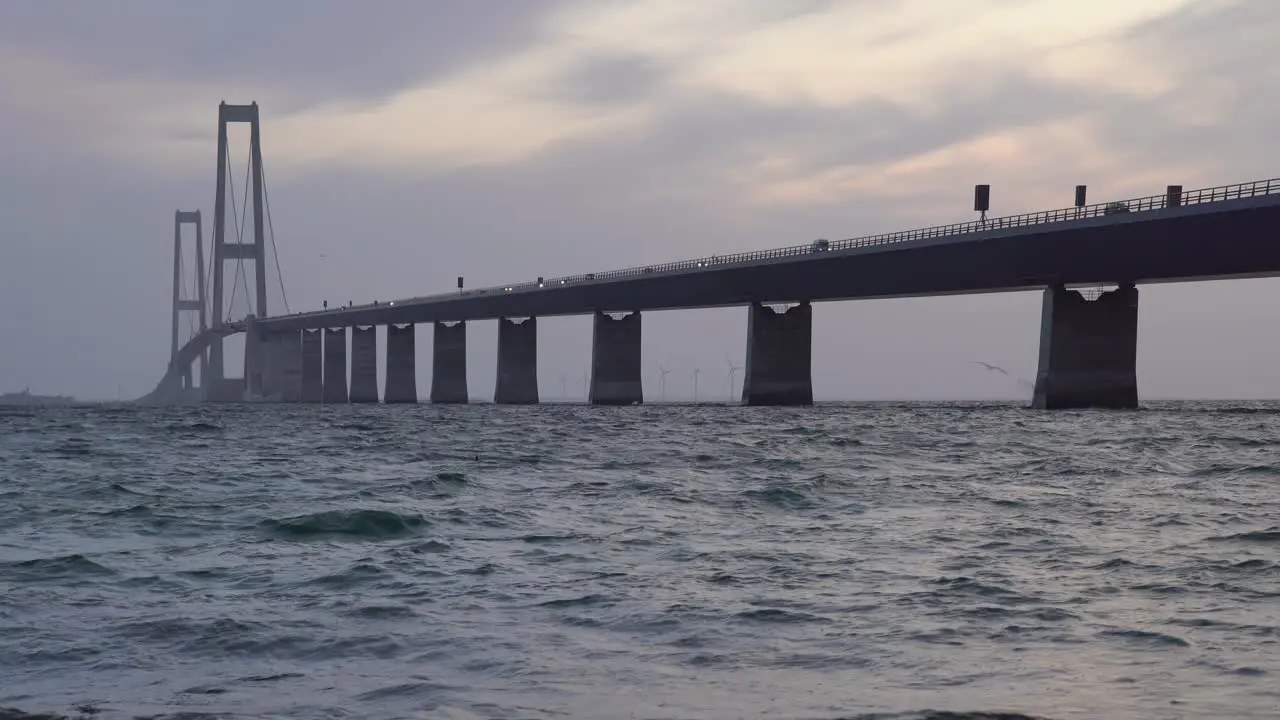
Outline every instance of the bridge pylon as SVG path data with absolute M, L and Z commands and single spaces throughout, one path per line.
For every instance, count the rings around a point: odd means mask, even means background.
M 198 326 L 195 332 L 202 332 L 208 329 L 204 258 L 201 214 L 199 210 L 191 211 L 177 210 L 174 217 L 174 254 L 173 277 L 172 323 L 171 362 L 178 362 L 180 343 L 180 318 L 183 311 L 196 313 Z M 189 224 L 194 226 L 195 263 L 194 272 L 194 298 L 185 296 L 186 284 L 183 277 L 182 227 Z M 182 390 L 190 391 L 195 389 L 190 364 L 181 368 Z M 208 354 L 203 352 L 200 356 L 200 380 L 202 385 L 208 385 Z
M 267 279 L 264 202 L 264 184 L 260 135 L 259 108 L 256 102 L 246 105 L 231 105 L 223 102 L 219 104 L 217 178 L 213 224 L 212 293 L 212 328 L 218 330 L 228 321 L 225 303 L 225 270 L 228 261 L 252 261 L 254 266 L 254 294 L 257 298 L 252 309 L 257 318 L 267 316 Z M 247 228 L 239 228 L 239 218 L 234 215 L 236 198 L 232 197 L 233 223 L 238 235 L 229 242 L 227 236 L 227 199 L 229 154 L 227 128 L 230 123 L 245 123 L 250 124 L 249 193 L 252 204 L 253 224 L 251 237 L 245 237 Z M 241 400 L 244 388 L 244 379 L 235 380 L 235 388 L 226 380 L 222 336 L 218 335 L 210 347 L 208 366 L 210 381 L 207 386 L 212 392 L 208 399 Z

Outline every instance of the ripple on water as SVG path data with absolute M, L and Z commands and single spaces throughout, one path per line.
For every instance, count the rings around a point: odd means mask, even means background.
M 1273 717 L 1280 595 L 1276 433 L 1280 404 L 1252 407 L 1176 404 L 1141 413 L 1036 413 L 1001 404 L 921 405 L 897 402 L 791 409 L 700 407 L 588 408 L 261 406 L 83 409 L 0 414 L 0 705 L 77 717 L 76 704 L 92 703 L 94 720 L 158 717 L 328 718 L 449 716 L 484 717 L 864 718 L 868 720 L 1027 720 L 1031 718 Z
M 1271 543 L 1280 542 L 1280 525 L 1264 530 L 1251 531 L 1222 536 L 1216 536 L 1208 538 L 1209 541 L 1222 542 L 1265 543 Z
M 371 509 L 343 510 L 317 512 L 283 519 L 269 519 L 261 521 L 260 526 L 271 537 L 290 540 L 311 540 L 337 537 L 362 540 L 382 540 L 400 538 L 417 534 L 425 530 L 429 525 L 428 521 L 419 514 L 399 513 L 387 510 Z
M 11 581 L 31 583 L 38 582 L 55 583 L 116 575 L 116 571 L 81 554 L 76 553 L 62 556 L 38 558 L 14 562 L 0 563 L 0 578 Z

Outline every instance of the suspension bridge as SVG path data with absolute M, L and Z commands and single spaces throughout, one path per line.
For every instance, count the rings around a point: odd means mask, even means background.
M 141 400 L 151 403 L 210 402 L 419 403 L 416 369 L 417 325 L 432 325 L 432 369 L 428 399 L 436 403 L 467 403 L 467 323 L 498 322 L 498 366 L 495 403 L 537 404 L 537 318 L 591 314 L 593 332 L 588 401 L 596 405 L 630 405 L 644 402 L 641 378 L 642 315 L 644 311 L 749 306 L 744 364 L 729 366 L 743 373 L 741 402 L 750 405 L 810 405 L 813 401 L 811 370 L 812 304 L 816 302 L 1037 290 L 1043 292 L 1039 363 L 1033 405 L 1040 408 L 1132 408 L 1138 405 L 1136 366 L 1138 285 L 1280 275 L 1280 178 L 1189 190 L 1174 184 L 1158 195 L 1087 205 L 1081 185 L 1073 207 L 905 231 L 562 277 L 544 277 L 488 288 L 457 288 L 435 294 L 299 312 L 289 310 L 276 250 L 263 164 L 258 105 L 219 106 L 217 177 L 209 267 L 205 266 L 200 211 L 175 213 L 173 332 L 168 369 L 155 390 Z M 239 203 L 231 178 L 227 125 L 250 124 L 249 155 Z M 228 378 L 223 339 L 244 333 L 243 374 Z M 187 283 L 180 229 L 195 226 L 194 289 Z M 282 312 L 268 313 L 268 265 L 274 263 Z M 377 337 L 385 332 L 385 388 L 379 393 Z M 180 339 L 179 315 L 194 317 L 189 335 Z M 240 286 L 250 310 L 236 318 Z M 226 291 L 228 263 L 233 263 L 231 289 Z M 251 288 L 245 263 L 255 267 Z M 228 240 L 228 195 L 233 236 Z M 252 229 L 244 220 L 252 205 Z

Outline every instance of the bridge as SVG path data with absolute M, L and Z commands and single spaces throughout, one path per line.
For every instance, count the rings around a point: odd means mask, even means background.
M 206 302 L 200 213 L 179 211 L 175 214 L 174 329 L 169 370 L 145 402 L 238 402 L 409 403 L 419 401 L 415 372 L 416 324 L 433 324 L 433 368 L 428 399 L 434 403 L 467 403 L 467 322 L 498 322 L 498 372 L 495 403 L 537 404 L 537 318 L 569 315 L 594 316 L 589 402 L 601 405 L 642 404 L 641 362 L 642 316 L 645 311 L 749 306 L 743 405 L 812 405 L 811 358 L 812 302 L 1036 290 L 1043 292 L 1039 363 L 1033 406 L 1046 409 L 1138 407 L 1136 368 L 1138 284 L 1275 276 L 1280 270 L 1280 178 L 1186 191 L 1174 184 L 1158 195 L 1087 205 L 1081 185 L 1074 207 L 945 225 L 907 231 L 563 277 L 544 277 L 490 288 L 458 289 L 431 295 L 279 315 L 266 314 L 264 195 L 258 105 L 220 105 L 212 267 L 212 305 Z M 227 124 L 250 123 L 250 174 L 255 216 L 252 241 L 226 242 Z M 254 262 L 258 313 L 237 322 L 223 317 L 225 263 Z M 196 225 L 197 298 L 182 299 L 179 292 L 182 225 Z M 226 377 L 222 339 L 238 332 L 246 334 L 243 378 Z M 183 310 L 199 313 L 199 331 L 180 347 L 177 318 Z M 380 399 L 377 384 L 377 328 L 386 332 L 385 391 Z M 201 387 L 194 387 L 192 367 L 199 363 Z M 347 332 L 352 333 L 349 371 Z

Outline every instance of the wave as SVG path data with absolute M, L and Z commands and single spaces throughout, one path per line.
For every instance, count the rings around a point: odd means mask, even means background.
M 32 582 L 47 580 L 64 580 L 75 577 L 116 575 L 115 571 L 80 554 L 71 554 L 62 556 L 41 558 L 12 562 L 0 563 L 0 577 L 7 577 L 11 579 Z
M 1246 532 L 1223 536 L 1215 536 L 1207 538 L 1208 541 L 1223 542 L 1229 541 L 1244 542 L 1280 542 L 1280 525 L 1263 530 Z
M 280 539 L 301 540 L 341 537 L 353 539 L 379 540 L 400 538 L 420 534 L 431 524 L 419 514 L 403 514 L 386 510 L 368 509 L 348 510 L 332 510 L 292 517 L 280 520 L 268 519 L 261 522 L 260 527 L 272 536 Z

